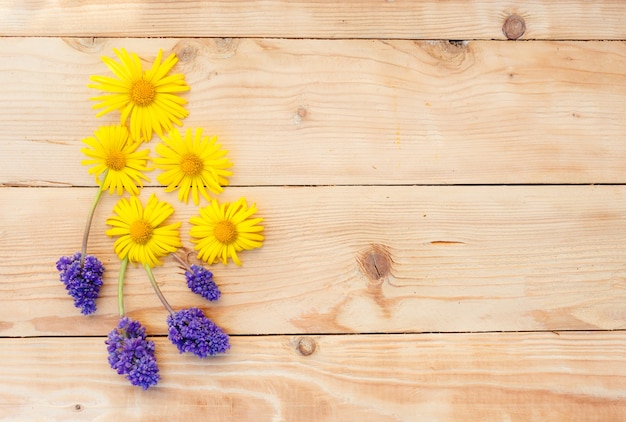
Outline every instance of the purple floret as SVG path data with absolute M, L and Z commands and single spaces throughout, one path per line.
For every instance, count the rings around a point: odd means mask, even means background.
M 191 265 L 191 271 L 186 271 L 185 275 L 188 287 L 195 293 L 203 297 L 208 300 L 213 301 L 217 300 L 220 296 L 220 292 L 218 287 L 214 281 L 212 272 L 201 266 Z
M 225 332 L 208 318 L 204 314 L 199 308 L 189 308 L 173 313 L 167 317 L 167 321 L 170 341 L 177 346 L 180 353 L 186 352 L 190 352 L 202 358 L 212 355 L 223 353 L 230 348 L 229 337 Z
M 122 317 L 119 322 L 118 327 L 114 329 L 109 333 L 108 338 L 105 342 L 109 354 L 108 359 L 111 368 L 117 371 L 117 373 L 125 375 L 132 385 L 140 386 L 145 390 L 151 386 L 156 385 L 160 378 L 157 363 L 154 355 L 155 351 L 155 347 L 154 342 L 146 339 L 145 329 L 138 321 L 132 320 L 127 317 Z
M 77 252 L 73 256 L 62 256 L 56 263 L 56 267 L 60 274 L 60 281 L 64 283 L 69 295 L 74 299 L 74 305 L 81 310 L 81 314 L 88 315 L 94 313 L 96 309 L 95 299 L 97 299 L 103 282 L 102 277 L 104 270 L 104 266 L 95 256 L 87 255 L 84 260 L 82 268 L 80 263 L 81 253 Z

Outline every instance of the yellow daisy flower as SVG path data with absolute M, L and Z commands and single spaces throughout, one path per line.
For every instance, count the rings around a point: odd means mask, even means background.
M 168 202 L 159 201 L 154 194 L 151 195 L 145 208 L 136 196 L 132 196 L 129 200 L 125 198 L 120 199 L 114 208 L 115 215 L 106 220 L 106 224 L 113 227 L 105 232 L 110 237 L 119 236 L 114 243 L 114 249 L 121 261 L 127 258 L 132 262 L 146 264 L 152 267 L 161 264 L 159 258 L 176 251 L 182 245 L 179 233 L 180 222 L 167 225 L 161 225 L 175 210 Z
M 190 233 L 193 238 L 192 241 L 197 244 L 193 248 L 199 251 L 198 256 L 209 264 L 213 264 L 219 260 L 226 265 L 229 256 L 237 265 L 241 265 L 237 252 L 261 247 L 265 237 L 259 233 L 265 228 L 257 224 L 264 220 L 260 218 L 250 218 L 257 210 L 254 204 L 248 209 L 245 199 L 241 198 L 236 202 L 219 205 L 215 199 L 206 207 L 200 209 L 200 215 L 190 218 L 192 226 Z
M 123 49 L 119 50 L 113 49 L 121 63 L 107 57 L 101 58 L 117 78 L 93 75 L 90 79 L 95 83 L 88 86 L 108 93 L 90 99 L 100 102 L 92 107 L 103 110 L 98 113 L 97 117 L 116 110 L 121 111 L 121 124 L 125 124 L 129 118 L 132 138 L 137 141 L 149 142 L 154 131 L 160 136 L 172 129 L 172 123 L 181 125 L 181 120 L 190 113 L 182 106 L 188 102 L 176 94 L 190 90 L 184 79 L 184 75 L 180 74 L 166 75 L 179 60 L 173 53 L 161 64 L 162 49 L 158 54 L 150 70 L 143 71 L 140 59 L 135 53 L 130 54 Z
M 229 151 L 221 149 L 221 145 L 216 143 L 217 137 L 202 136 L 202 128 L 197 128 L 193 137 L 191 129 L 187 130 L 183 139 L 177 128 L 170 131 L 168 136 L 163 137 L 163 142 L 156 145 L 156 153 L 160 156 L 154 159 L 155 167 L 166 171 L 157 176 L 159 183 L 167 186 L 164 192 L 170 192 L 179 188 L 178 199 L 187 204 L 191 190 L 195 205 L 199 205 L 199 192 L 205 199 L 210 200 L 207 189 L 218 195 L 228 183 L 227 177 L 232 176 L 232 172 L 226 169 L 234 164 L 225 156 Z
M 95 175 L 96 181 L 104 190 L 109 189 L 111 195 L 116 189 L 118 195 L 122 195 L 125 189 L 132 195 L 139 195 L 139 187 L 143 187 L 142 179 L 149 182 L 149 179 L 142 173 L 149 170 L 146 166 L 148 160 L 149 150 L 136 151 L 140 143 L 132 142 L 127 127 L 119 125 L 100 126 L 95 132 L 93 137 L 88 137 L 81 141 L 89 147 L 80 149 L 90 159 L 82 160 L 82 165 L 92 166 L 87 173 Z M 106 172 L 106 176 L 101 183 L 99 176 Z

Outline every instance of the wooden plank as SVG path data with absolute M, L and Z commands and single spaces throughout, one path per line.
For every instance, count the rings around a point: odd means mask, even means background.
M 96 93 L 86 87 L 90 75 L 108 73 L 99 56 L 112 54 L 112 47 L 125 47 L 151 61 L 160 47 L 182 56 L 177 70 L 185 73 L 192 88 L 188 95 L 190 116 L 185 122 L 186 127 L 203 126 L 208 133 L 217 133 L 235 163 L 233 185 L 569 183 L 623 183 L 626 179 L 626 120 L 626 42 L 545 42 L 523 43 L 477 42 L 461 45 L 437 42 L 339 40 L 99 39 L 13 38 L 0 40 L 0 85 L 4 87 L 0 107 L 4 123 L 0 136 L 0 185 L 93 185 L 93 180 L 79 164 L 81 139 L 92 134 L 97 125 L 117 122 L 115 114 L 96 119 L 88 98 Z
M 251 0 L 211 1 L 178 1 L 174 8 L 170 1 L 114 1 L 90 0 L 78 2 L 54 1 L 8 1 L 0 5 L 1 36 L 51 36 L 124 37 L 129 36 L 154 37 L 273 37 L 314 38 L 387 38 L 436 39 L 506 39 L 503 33 L 503 23 L 510 14 L 517 14 L 525 20 L 526 32 L 523 39 L 624 39 L 626 35 L 622 20 L 626 12 L 626 5 L 620 0 L 589 1 L 578 0 L 561 3 L 548 0 L 525 1 L 518 4 L 509 1 L 459 0 L 449 1 L 355 0 L 339 2 L 328 0 L 305 1 L 281 0 L 259 2 Z
M 319 336 L 304 338 L 316 348 L 306 357 L 298 350 L 302 337 L 237 337 L 232 339 L 232 349 L 224 356 L 202 360 L 192 356 L 180 356 L 166 338 L 155 339 L 162 380 L 159 385 L 147 391 L 133 387 L 108 367 L 103 338 L 48 338 L 0 340 L 0 410 L 5 420 L 78 421 L 97 420 L 149 420 L 228 421 L 232 420 L 279 421 L 412 421 L 416 418 L 441 421 L 482 420 L 618 421 L 626 413 L 626 334 L 622 332 L 585 332 L 581 333 L 518 333 L 443 335 L 395 335 Z
M 154 272 L 174 307 L 201 306 L 230 333 L 246 334 L 398 332 L 468 332 L 479 331 L 625 329 L 626 251 L 622 246 L 626 225 L 626 186 L 364 187 L 292 188 L 264 187 L 228 188 L 219 198 L 233 200 L 243 196 L 257 203 L 266 228 L 266 242 L 262 248 L 242 254 L 243 267 L 216 265 L 213 269 L 224 296 L 213 305 L 190 293 L 172 258 Z M 79 250 L 85 216 L 95 190 L 87 188 L 0 188 L 0 280 L 0 335 L 104 335 L 117 317 L 116 287 L 119 262 L 112 252 L 112 240 L 104 235 L 104 222 L 117 198 L 106 195 L 95 216 L 89 251 L 100 257 L 108 268 L 97 315 L 86 319 L 74 308 L 58 279 L 54 264 L 58 257 Z M 143 269 L 130 267 L 127 276 L 127 312 L 145 322 L 152 332 L 164 334 L 165 311 L 152 291 Z M 198 209 L 177 203 L 174 194 L 165 195 L 158 189 L 146 188 L 142 198 L 153 192 L 175 205 L 175 218 L 186 222 Z M 183 223 L 183 244 L 191 248 L 187 233 L 189 223 Z

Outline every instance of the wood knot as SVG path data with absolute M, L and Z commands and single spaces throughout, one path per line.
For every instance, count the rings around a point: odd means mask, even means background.
M 380 280 L 386 277 L 391 273 L 392 261 L 390 253 L 385 246 L 376 244 L 371 246 L 368 250 L 362 253 L 357 259 L 363 273 L 372 281 Z
M 293 117 L 293 121 L 296 125 L 301 123 L 303 119 L 305 119 L 307 115 L 307 108 L 303 106 L 300 106 L 294 114 Z
M 79 38 L 69 37 L 64 37 L 63 40 L 67 45 L 76 50 L 85 53 L 99 53 L 102 51 L 106 41 L 102 38 L 90 37 Z
M 235 55 L 239 44 L 239 40 L 234 38 L 215 38 L 210 45 L 211 55 L 213 58 L 217 58 L 226 59 L 231 57 Z
M 305 356 L 309 356 L 315 352 L 316 348 L 316 343 L 314 339 L 310 337 L 300 337 L 297 341 L 296 349 L 301 355 Z
M 446 68 L 457 71 L 465 69 L 471 66 L 474 62 L 474 57 L 470 45 L 467 41 L 459 40 L 436 40 L 432 41 L 416 41 L 414 42 L 430 56 L 437 61 L 434 64 L 438 67 Z
M 76 404 L 75 404 L 73 408 L 75 412 L 80 412 L 84 410 L 84 406 L 82 404 L 78 403 Z
M 516 40 L 522 36 L 526 32 L 526 27 L 524 19 L 520 16 L 516 14 L 512 14 L 508 16 L 503 25 L 502 30 L 503 34 L 507 37 L 508 40 Z
M 197 54 L 197 48 L 191 45 L 187 45 L 177 50 L 176 54 L 180 62 L 191 62 L 196 58 Z

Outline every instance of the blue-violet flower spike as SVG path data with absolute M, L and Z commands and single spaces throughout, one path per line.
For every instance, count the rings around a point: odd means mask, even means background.
M 132 385 L 140 386 L 145 390 L 151 386 L 156 385 L 160 378 L 157 363 L 154 355 L 155 351 L 155 347 L 154 342 L 146 339 L 145 328 L 139 322 L 126 317 L 122 317 L 119 322 L 118 327 L 112 330 L 105 341 L 109 355 L 108 360 L 112 369 L 116 370 L 118 374 L 123 374 L 130 381 Z
M 103 283 L 102 278 L 104 270 L 104 265 L 94 256 L 90 255 L 86 255 L 82 268 L 80 263 L 81 253 L 77 252 L 71 256 L 63 256 L 57 261 L 56 266 L 60 274 L 60 281 L 64 283 L 69 295 L 74 299 L 74 305 L 81 310 L 81 314 L 88 315 L 94 313 L 96 310 L 95 300 L 98 296 Z
M 203 297 L 208 300 L 214 301 L 220 298 L 220 290 L 214 281 L 212 272 L 202 266 L 192 265 L 190 266 L 191 271 L 186 271 L 185 274 L 187 284 L 191 291 Z
M 170 341 L 177 346 L 180 353 L 186 352 L 190 352 L 202 358 L 212 355 L 223 353 L 230 348 L 229 337 L 224 331 L 208 318 L 204 314 L 199 308 L 190 308 L 175 312 L 167 317 L 167 321 Z

